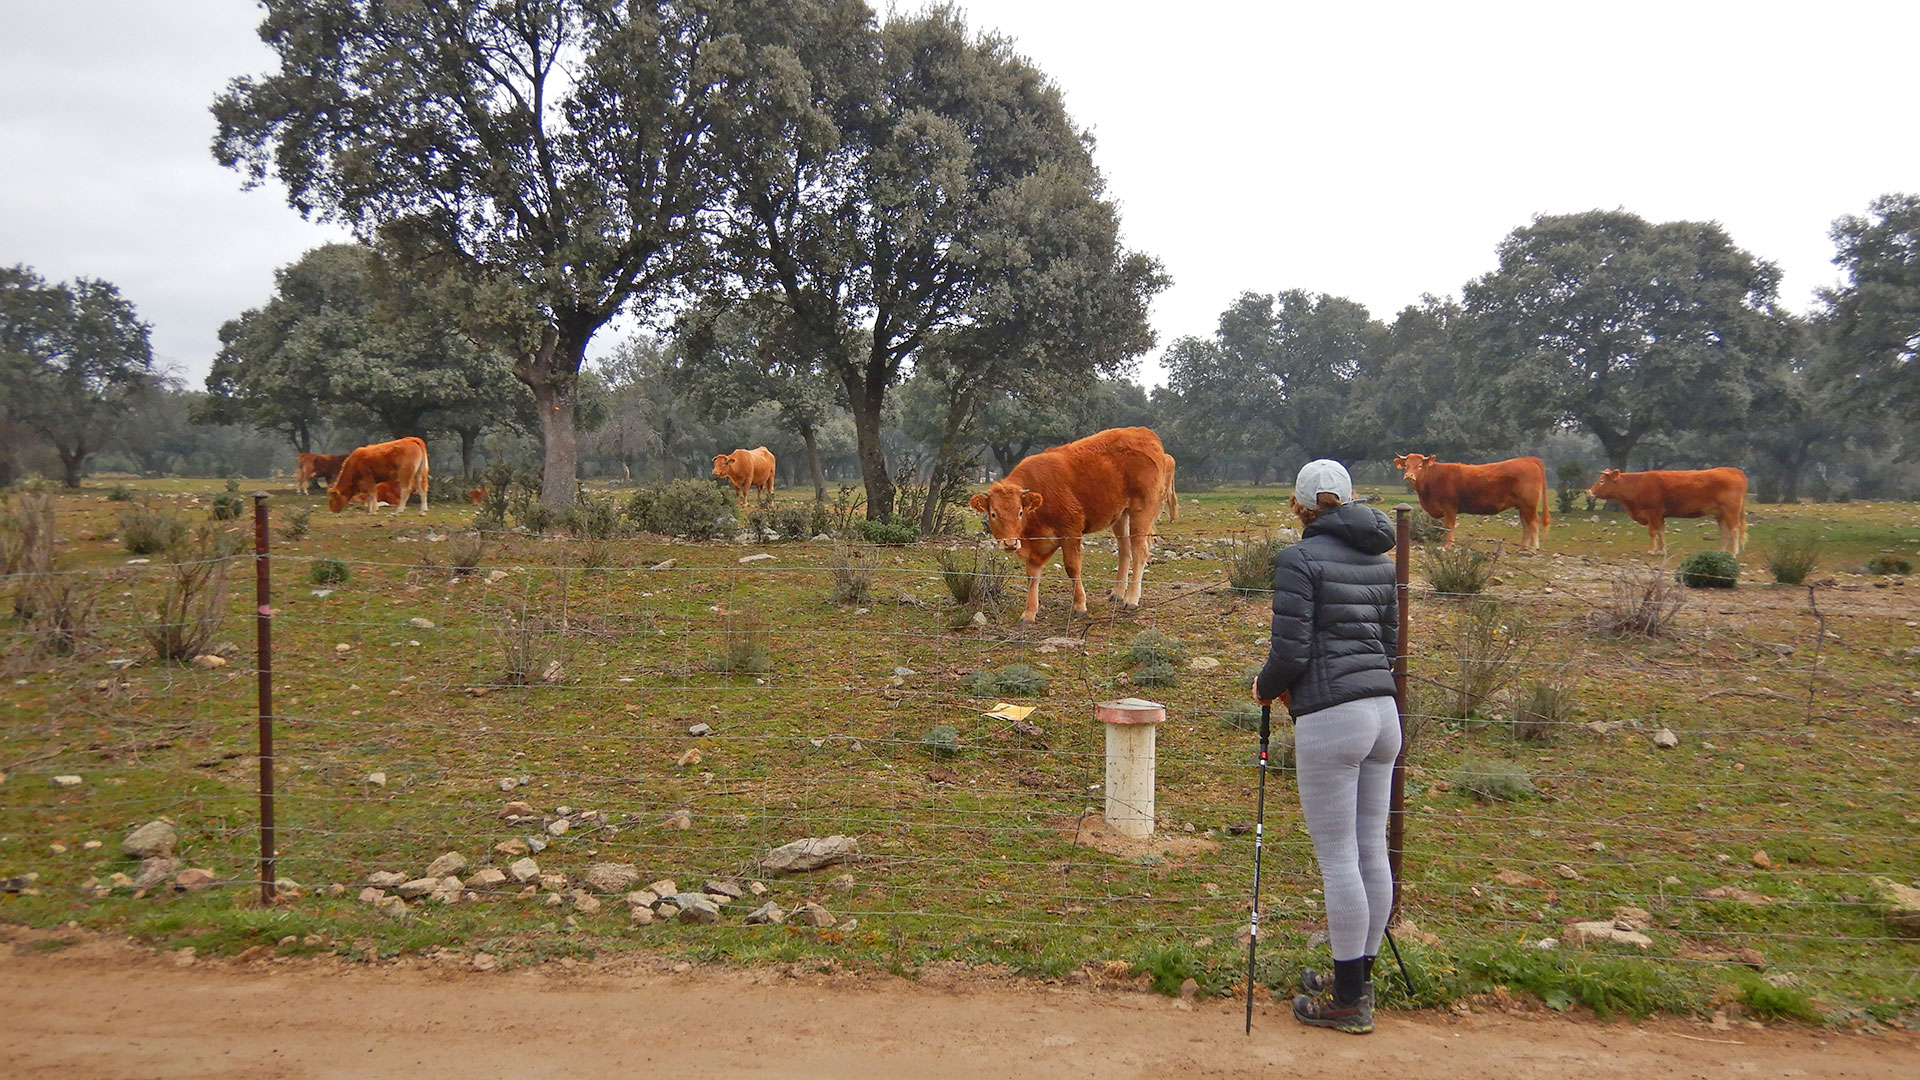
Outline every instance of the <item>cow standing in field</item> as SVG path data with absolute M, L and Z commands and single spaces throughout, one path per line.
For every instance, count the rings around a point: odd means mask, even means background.
M 987 515 L 987 527 L 1005 551 L 1019 551 L 1026 562 L 1029 589 L 1021 623 L 1031 624 L 1037 618 L 1040 574 L 1056 549 L 1074 586 L 1074 614 L 1087 614 L 1086 593 L 1081 580 L 1083 536 L 1111 528 L 1118 543 L 1118 579 L 1110 599 L 1130 609 L 1138 607 L 1151 543 L 1153 522 L 1162 509 L 1171 470 L 1157 434 L 1144 427 L 1110 429 L 1024 458 L 1005 478 L 969 500 L 972 508 Z
M 297 490 L 303 494 L 307 493 L 312 483 L 318 481 L 329 484 L 335 481 L 348 455 L 301 453 L 297 455 L 296 476 Z
M 428 453 L 424 441 L 417 437 L 405 437 L 393 441 L 360 447 L 349 454 L 328 494 L 329 509 L 335 513 L 342 512 L 357 496 L 366 495 L 371 514 L 383 500 L 378 486 L 384 481 L 395 485 L 396 513 L 403 509 L 410 496 L 417 493 L 420 497 L 423 516 L 428 511 Z
M 1744 548 L 1746 533 L 1744 502 L 1748 486 L 1747 474 L 1736 467 L 1723 467 L 1705 470 L 1662 470 L 1630 473 L 1611 468 L 1604 469 L 1587 492 L 1591 497 L 1619 502 L 1633 520 L 1649 526 L 1651 554 L 1665 553 L 1665 519 L 1669 517 L 1688 518 L 1715 516 L 1719 527 L 1719 548 L 1738 556 Z
M 1540 548 L 1544 531 L 1551 526 L 1544 461 L 1536 457 L 1517 458 L 1481 465 L 1440 462 L 1434 456 L 1411 453 L 1395 457 L 1394 468 L 1403 470 L 1404 481 L 1416 492 L 1423 511 L 1440 522 L 1446 531 L 1443 546 L 1450 546 L 1458 514 L 1494 515 L 1509 509 L 1517 509 L 1522 520 L 1522 548 Z
M 715 455 L 712 476 L 728 478 L 736 492 L 742 516 L 744 517 L 747 494 L 754 489 L 763 489 L 770 497 L 774 489 L 775 457 L 764 445 L 751 450 L 739 449 L 731 453 Z

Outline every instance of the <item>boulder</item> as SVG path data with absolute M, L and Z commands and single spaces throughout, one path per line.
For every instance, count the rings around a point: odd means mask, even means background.
M 789 843 L 770 851 L 761 861 L 761 866 L 767 873 L 787 873 L 804 872 L 841 862 L 859 854 L 859 847 L 856 838 L 842 835 L 833 835 L 822 838 L 811 837 Z
M 122 840 L 122 850 L 127 856 L 138 859 L 161 858 L 173 856 L 178 844 L 178 835 L 173 823 L 164 817 L 141 825 Z
M 388 871 L 380 871 L 369 874 L 364 884 L 372 887 L 382 889 L 391 889 L 408 880 L 404 874 Z
M 609 894 L 624 892 L 637 882 L 640 875 L 636 867 L 630 864 L 604 862 L 594 864 L 588 867 L 582 879 L 586 886 L 596 892 Z
M 439 878 L 457 875 L 465 871 L 469 865 L 464 856 L 456 852 L 446 852 L 432 861 L 426 869 L 425 876 Z
M 507 873 L 515 882 L 524 885 L 532 882 L 540 876 L 540 871 L 537 863 L 530 857 L 518 859 L 507 867 Z
M 1652 941 L 1647 935 L 1635 931 L 1618 929 L 1611 920 L 1574 923 L 1569 929 L 1569 936 L 1574 943 L 1582 945 L 1601 943 L 1613 943 L 1633 945 L 1643 950 L 1651 947 Z
M 403 882 L 394 888 L 394 892 L 403 899 L 412 899 L 428 895 L 436 891 L 440 886 L 440 879 L 432 877 L 422 877 Z
M 809 902 L 792 912 L 789 918 L 798 924 L 822 928 L 832 927 L 838 920 L 826 909 L 818 904 Z
M 1871 880 L 1874 891 L 1873 901 L 1890 927 L 1897 932 L 1906 935 L 1920 935 L 1920 890 L 1884 877 L 1876 877 Z

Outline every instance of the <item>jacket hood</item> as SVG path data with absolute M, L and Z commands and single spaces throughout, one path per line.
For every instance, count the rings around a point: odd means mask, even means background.
M 1396 534 L 1394 526 L 1384 514 L 1370 506 L 1349 503 L 1323 513 L 1306 528 L 1302 538 L 1320 535 L 1328 535 L 1365 554 L 1378 555 L 1393 550 L 1396 544 Z

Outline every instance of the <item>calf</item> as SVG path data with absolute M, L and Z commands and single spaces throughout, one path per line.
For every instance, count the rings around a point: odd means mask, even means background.
M 297 455 L 296 476 L 297 489 L 304 495 L 314 481 L 330 484 L 337 478 L 340 469 L 348 455 L 301 453 Z

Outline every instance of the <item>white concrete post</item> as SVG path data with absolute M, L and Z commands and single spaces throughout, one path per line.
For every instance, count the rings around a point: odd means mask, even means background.
M 1106 820 L 1111 829 L 1125 836 L 1146 837 L 1153 833 L 1155 821 L 1156 726 L 1165 720 L 1164 705 L 1132 697 L 1096 704 L 1096 715 L 1106 726 Z

